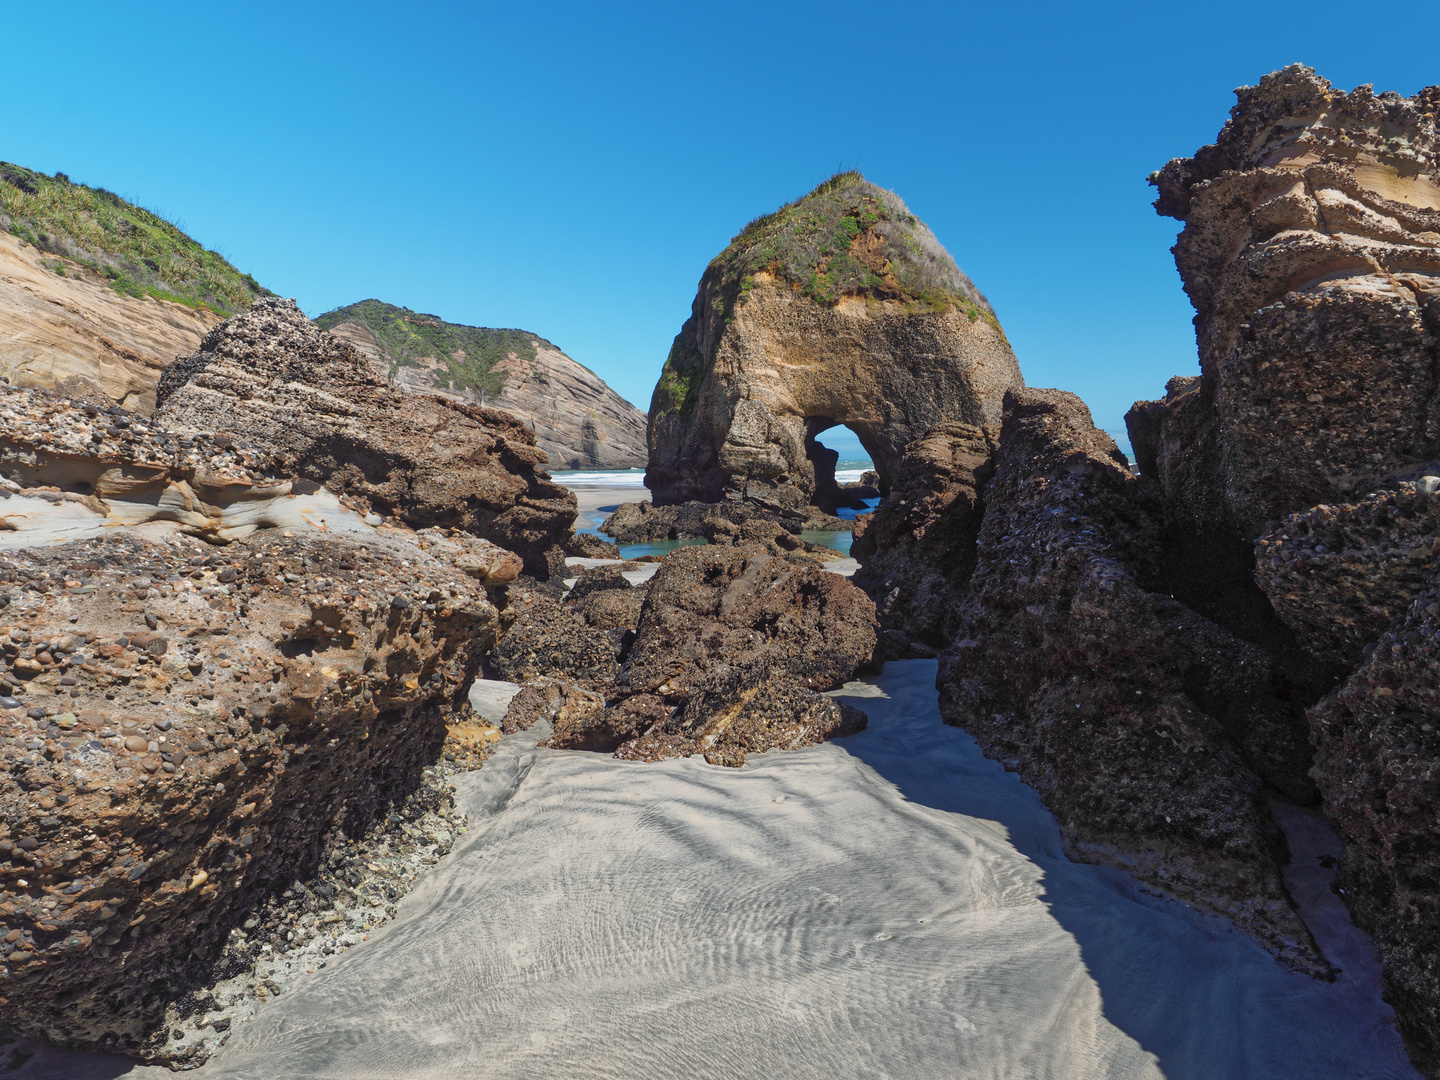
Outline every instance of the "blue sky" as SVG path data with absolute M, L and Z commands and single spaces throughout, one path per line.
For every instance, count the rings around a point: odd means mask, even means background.
M 310 314 L 372 296 L 469 324 L 522 327 L 547 336 L 643 408 L 705 264 L 747 220 L 803 193 L 838 167 L 856 167 L 909 202 L 993 302 L 1031 384 L 1079 392 L 1104 428 L 1116 429 L 1133 399 L 1159 395 L 1168 376 L 1197 371 L 1190 309 L 1168 253 L 1178 224 L 1153 214 L 1147 173 L 1215 138 L 1239 86 L 1297 59 L 1346 89 L 1363 82 L 1409 94 L 1440 79 L 1440 5 L 1412 5 L 1376 17 L 1355 3 L 1025 4 L 736 3 L 722 4 L 16 4 L 6 6 L 0 158 L 109 188 L 166 214 Z

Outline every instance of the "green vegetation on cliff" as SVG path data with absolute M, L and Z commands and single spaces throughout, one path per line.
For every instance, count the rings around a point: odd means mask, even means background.
M 995 318 L 988 303 L 924 224 L 914 216 L 899 197 L 866 180 L 858 171 L 846 171 L 829 178 L 804 197 L 750 222 L 710 265 L 723 276 L 716 300 L 728 307 L 748 292 L 753 274 L 765 270 L 796 285 L 818 303 L 829 303 L 847 295 L 862 295 L 926 305 L 938 311 L 959 305 L 974 318 Z
M 443 363 L 449 372 L 436 371 L 437 381 L 451 391 L 482 390 L 491 395 L 499 394 L 504 384 L 504 373 L 494 371 L 495 366 L 513 352 L 521 361 L 532 362 L 536 359 L 536 343 L 551 349 L 557 348 L 536 334 L 516 329 L 492 329 L 449 323 L 434 315 L 419 313 L 372 298 L 322 314 L 313 321 L 327 331 L 344 322 L 356 323 L 370 332 L 392 365 L 420 367 L 420 358 L 431 358 Z
M 273 294 L 249 275 L 241 273 L 219 254 L 203 247 L 175 224 L 104 189 L 73 183 L 63 173 L 47 176 L 8 162 L 0 162 L 0 228 L 54 257 L 44 263 L 59 275 L 78 264 L 103 277 L 119 293 L 136 297 L 148 296 L 214 311 L 225 317 L 247 309 L 256 298 Z

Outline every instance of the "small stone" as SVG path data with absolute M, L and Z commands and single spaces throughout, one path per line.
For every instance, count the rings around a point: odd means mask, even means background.
M 406 610 L 410 605 L 408 599 L 403 596 L 396 596 L 390 601 L 390 605 L 393 609 L 400 610 Z
M 21 708 L 23 704 L 17 699 L 10 696 L 0 695 L 0 709 L 13 710 Z
M 156 629 L 158 622 L 157 618 L 152 613 L 146 613 L 144 616 L 144 621 L 147 627 L 152 630 Z
M 125 749 L 134 753 L 141 753 L 148 750 L 148 741 L 142 737 L 136 735 L 126 736 L 123 744 Z

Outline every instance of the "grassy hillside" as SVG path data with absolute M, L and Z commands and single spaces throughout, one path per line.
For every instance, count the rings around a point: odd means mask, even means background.
M 66 274 L 66 260 L 84 266 L 105 278 L 117 292 L 136 297 L 147 295 L 199 308 L 204 307 L 226 316 L 248 309 L 255 298 L 272 294 L 252 277 L 237 270 L 219 254 L 203 247 L 172 223 L 105 190 L 72 183 L 63 173 L 47 176 L 8 162 L 0 162 L 0 227 L 53 257 L 45 263 L 58 274 Z
M 418 366 L 416 358 L 431 357 L 443 362 L 449 371 L 436 373 L 439 381 L 451 390 L 482 389 L 493 395 L 501 391 L 505 377 L 492 369 L 512 351 L 523 361 L 535 361 L 537 341 L 547 348 L 556 348 L 540 336 L 523 330 L 482 328 L 449 323 L 434 315 L 419 313 L 370 298 L 320 315 L 314 321 L 326 331 L 345 321 L 362 325 L 373 335 L 393 365 Z

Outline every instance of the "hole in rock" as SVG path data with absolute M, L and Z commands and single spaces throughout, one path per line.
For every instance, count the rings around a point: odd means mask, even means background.
M 814 469 L 815 493 L 812 502 L 821 509 L 833 514 L 839 509 L 862 511 L 873 508 L 859 492 L 845 490 L 837 479 L 837 467 L 844 469 L 873 469 L 879 476 L 878 495 L 888 494 L 890 479 L 884 457 L 875 439 L 866 432 L 825 417 L 806 417 L 805 452 Z M 843 427 L 824 443 L 819 441 L 819 434 Z

